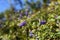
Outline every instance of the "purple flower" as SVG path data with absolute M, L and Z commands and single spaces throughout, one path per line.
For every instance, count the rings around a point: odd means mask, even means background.
M 29 34 L 30 37 L 33 37 L 34 35 L 31 31 Z
M 27 12 L 26 10 L 25 15 L 28 16 L 28 11 Z
M 21 23 L 18 25 L 21 27 L 26 25 L 26 21 L 25 21 Z
M 46 21 L 44 20 L 40 22 L 41 25 L 46 24 Z
M 20 14 L 20 18 L 22 18 L 22 14 Z

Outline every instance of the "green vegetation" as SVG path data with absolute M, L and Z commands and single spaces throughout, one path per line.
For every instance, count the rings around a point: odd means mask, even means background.
M 1 15 L 0 18 L 5 18 L 6 20 L 3 20 L 2 19 L 0 20 L 0 40 L 38 40 L 39 39 L 39 40 L 60 40 L 60 4 L 57 4 L 57 5 L 49 5 L 48 7 L 45 8 L 45 7 L 39 8 L 39 9 L 33 9 L 32 7 L 31 10 L 28 10 L 28 9 L 23 9 L 23 10 L 21 10 L 19 12 L 14 12 L 13 8 L 9 10 L 6 10 L 2 16 L 2 14 L 0 14 Z M 32 11 L 31 11 L 32 10 Z M 38 10 L 38 11 L 37 11 Z

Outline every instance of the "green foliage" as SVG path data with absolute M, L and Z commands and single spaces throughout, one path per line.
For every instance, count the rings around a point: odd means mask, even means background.
M 41 9 L 39 8 L 39 10 L 37 11 L 35 9 L 32 8 L 33 10 L 32 11 L 33 11 L 33 14 L 29 14 L 30 13 L 30 11 L 28 12 L 29 15 L 27 16 L 24 13 L 25 13 L 25 10 L 24 11 L 23 10 L 21 10 L 23 15 L 24 14 L 22 18 L 18 19 L 20 17 L 21 12 L 17 12 L 16 13 L 14 12 L 15 11 L 10 9 L 10 10 L 7 10 L 4 12 L 4 16 L 6 19 L 5 21 L 2 21 L 3 23 L 2 24 L 4 25 L 0 28 L 0 39 L 2 39 L 2 40 L 36 40 L 36 39 L 39 39 L 39 40 L 60 40 L 60 18 L 59 17 L 60 17 L 60 4 L 56 6 L 56 5 L 54 5 L 55 7 L 54 9 L 51 9 L 50 6 L 49 7 L 47 7 L 47 9 L 42 8 Z M 26 25 L 23 25 L 23 26 L 19 26 L 21 22 L 26 21 Z M 40 23 L 42 20 L 46 20 L 46 23 L 45 24 L 41 25 L 41 23 Z M 48 10 L 48 8 L 50 8 L 50 10 Z M 51 6 L 52 8 L 53 6 Z M 30 16 L 29 18 L 28 16 Z M 32 33 L 30 34 L 30 32 Z M 32 36 L 31 35 L 32 34 Z M 30 36 L 29 36 L 30 35 Z

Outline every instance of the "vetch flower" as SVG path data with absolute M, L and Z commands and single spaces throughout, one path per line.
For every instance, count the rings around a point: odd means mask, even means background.
M 25 15 L 28 16 L 28 11 L 25 11 Z
M 24 21 L 18 25 L 21 27 L 26 25 L 26 21 Z
M 20 18 L 22 18 L 22 14 L 20 14 Z
M 41 25 L 46 24 L 46 21 L 44 20 L 43 19 L 40 23 Z
M 33 37 L 34 35 L 32 31 L 30 31 L 29 36 L 29 37 Z

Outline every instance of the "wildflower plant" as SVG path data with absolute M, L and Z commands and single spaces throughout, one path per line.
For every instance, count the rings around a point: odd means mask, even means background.
M 28 13 L 26 13 L 26 10 L 21 10 L 22 11 L 22 13 L 19 12 L 15 14 L 11 11 L 8 12 L 8 10 L 5 15 L 5 16 L 4 16 L 6 19 L 5 22 L 2 21 L 2 24 L 3 24 L 2 28 L 0 28 L 0 38 L 1 40 L 60 40 L 60 4 L 57 4 L 57 6 L 54 5 L 54 9 L 50 8 L 53 7 L 53 6 L 49 6 L 44 9 L 44 7 L 41 8 L 39 8 L 39 10 L 37 9 L 35 10 L 35 9 L 32 8 L 31 9 L 33 13 L 31 15 L 29 14 L 30 11 Z M 11 16 L 7 14 L 11 14 L 13 16 Z M 49 7 L 50 9 L 48 10 Z M 30 17 L 28 18 L 29 15 Z M 36 10 L 38 10 L 37 12 Z M 10 20 L 9 18 L 11 18 Z M 19 20 L 18 18 L 20 18 Z M 58 15 L 56 16 L 56 15 Z M 25 17 L 25 16 L 27 16 Z M 58 7 L 57 7 L 58 6 Z M 56 8 L 56 9 L 55 9 Z M 53 10 L 53 11 L 52 11 Z M 13 14 L 13 15 L 12 14 Z M 24 15 L 25 14 L 25 15 Z M 28 15 L 28 16 L 27 15 Z

